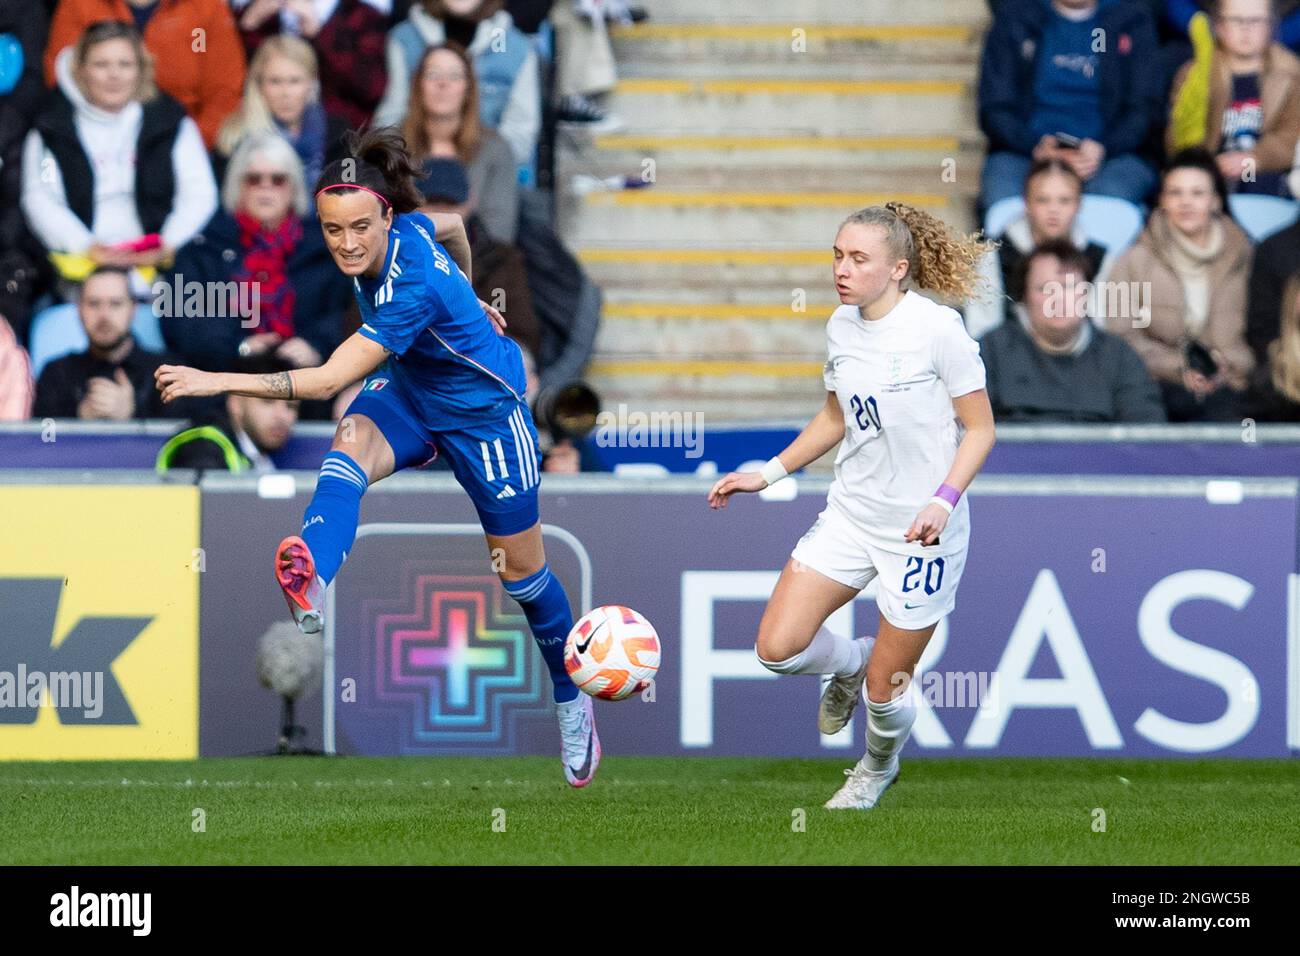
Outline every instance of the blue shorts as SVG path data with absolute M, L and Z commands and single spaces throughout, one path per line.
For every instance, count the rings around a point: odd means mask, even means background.
M 539 521 L 538 488 L 540 473 L 537 432 L 529 409 L 521 402 L 508 406 L 508 411 L 499 419 L 454 430 L 432 432 L 421 425 L 409 399 L 395 383 L 380 372 L 368 377 L 345 414 L 362 414 L 373 421 L 392 448 L 395 459 L 394 472 L 427 464 L 442 454 L 474 504 L 485 532 L 495 535 L 507 535 L 527 530 Z

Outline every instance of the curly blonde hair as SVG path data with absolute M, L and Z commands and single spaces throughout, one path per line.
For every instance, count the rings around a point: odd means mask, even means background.
M 890 202 L 882 206 L 867 207 L 848 216 L 840 227 L 851 224 L 879 226 L 885 230 L 887 244 L 891 254 L 910 263 L 905 280 L 952 300 L 965 301 L 982 293 L 985 282 L 980 273 L 979 262 L 983 256 L 997 247 L 997 242 L 985 239 L 981 233 L 965 235 L 954 230 L 941 220 L 921 210 L 900 202 Z

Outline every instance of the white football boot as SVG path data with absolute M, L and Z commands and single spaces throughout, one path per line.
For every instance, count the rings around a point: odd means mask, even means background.
M 601 747 L 595 726 L 592 699 L 588 694 L 580 692 L 574 701 L 556 704 L 561 734 L 562 748 L 562 761 L 567 782 L 575 788 L 585 787 L 593 781 L 601 756 Z
M 834 796 L 823 805 L 827 809 L 870 809 L 874 807 L 882 794 L 899 775 L 899 759 L 896 753 L 888 769 L 878 772 L 866 769 L 866 755 L 853 768 L 843 771 L 848 778 Z

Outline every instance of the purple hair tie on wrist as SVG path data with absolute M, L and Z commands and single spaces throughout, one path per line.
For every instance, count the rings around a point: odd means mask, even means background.
M 947 502 L 955 508 L 961 495 L 961 492 L 952 486 L 946 483 L 942 483 L 933 495 Z

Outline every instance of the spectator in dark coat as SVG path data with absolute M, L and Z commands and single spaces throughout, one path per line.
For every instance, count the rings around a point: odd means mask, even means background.
M 1257 247 L 1249 281 L 1246 326 L 1246 339 L 1261 366 L 1267 364 L 1268 346 L 1279 337 L 1283 307 L 1283 291 L 1291 277 L 1300 272 L 1300 220 L 1270 237 Z
M 135 307 L 127 273 L 118 267 L 100 267 L 88 277 L 80 289 L 78 312 L 90 343 L 87 350 L 49 362 L 39 376 L 32 415 L 36 418 L 77 418 L 89 420 L 124 420 L 175 416 L 189 412 L 163 406 L 154 383 L 154 371 L 166 358 L 138 347 L 130 330 Z
M 986 371 L 989 396 L 997 421 L 1068 422 L 1162 422 L 1166 420 L 1159 389 L 1135 351 L 1122 339 L 1096 328 L 1087 315 L 1089 257 L 1066 239 L 1055 239 L 1038 247 L 1025 259 L 1024 298 L 1015 308 L 1015 321 L 1006 321 L 979 340 Z
M 463 165 L 454 158 L 436 158 L 424 161 L 422 178 L 415 184 L 426 200 L 419 210 L 432 218 L 435 213 L 455 213 L 462 217 L 470 244 L 474 288 L 478 296 L 501 310 L 508 324 L 507 334 L 534 353 L 541 346 L 541 330 L 532 306 L 526 267 L 520 250 L 515 245 L 496 239 L 475 209 L 469 174 Z
M 168 346 L 195 367 L 211 371 L 232 371 L 242 359 L 272 354 L 295 368 L 320 365 L 341 340 L 343 316 L 352 297 L 351 285 L 332 262 L 307 194 L 298 157 L 287 141 L 274 133 L 245 140 L 231 158 L 222 193 L 222 207 L 198 236 L 178 252 L 172 274 L 155 283 L 155 305 Z M 192 283 L 202 283 L 205 303 L 213 289 L 232 282 L 240 301 L 223 300 L 216 314 L 184 307 Z M 255 317 L 247 307 L 256 301 Z
M 47 271 L 38 267 L 43 254 L 28 230 L 20 209 L 22 144 L 33 124 L 45 92 L 41 66 L 48 30 L 48 14 L 44 8 L 32 5 L 28 0 L 0 0 L 0 327 L 6 324 L 19 349 L 26 341 L 32 306 Z M 5 330 L 0 328 L 0 339 L 5 339 Z
M 45 92 L 41 64 L 48 32 L 48 16 L 42 8 L 33 6 L 28 0 L 0 0 L 0 37 L 8 38 L 0 47 L 0 154 L 6 165 L 16 161 L 24 137 L 33 124 Z
M 1164 114 L 1163 85 L 1159 70 L 1151 68 L 1157 54 L 1156 29 L 1146 8 L 1130 0 L 1027 0 L 1000 5 L 984 44 L 979 80 L 979 118 L 990 145 L 981 188 L 981 202 L 986 208 L 1000 199 L 1020 194 L 1026 171 L 1034 160 L 1059 157 L 1071 165 L 1085 182 L 1085 192 L 1119 197 L 1140 204 L 1156 183 L 1155 169 L 1141 154 L 1151 143 L 1153 128 Z M 1064 145 L 1054 137 L 1058 132 L 1078 139 L 1077 146 Z

